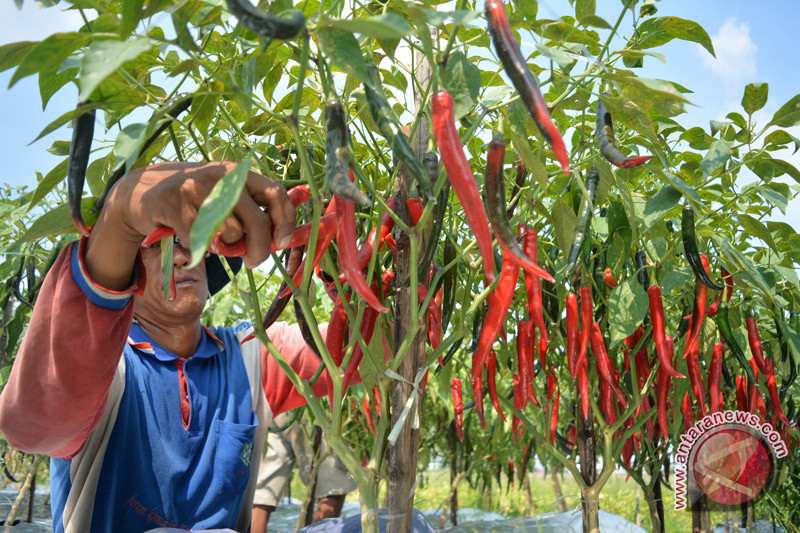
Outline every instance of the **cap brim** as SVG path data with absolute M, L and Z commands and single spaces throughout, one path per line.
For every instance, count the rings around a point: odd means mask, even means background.
M 221 261 L 221 257 L 224 257 L 234 274 L 238 273 L 242 266 L 243 260 L 238 257 L 229 257 L 219 256 L 215 254 L 210 254 L 205 260 L 206 271 L 208 282 L 209 293 L 213 295 L 220 291 L 230 280 L 224 267 Z

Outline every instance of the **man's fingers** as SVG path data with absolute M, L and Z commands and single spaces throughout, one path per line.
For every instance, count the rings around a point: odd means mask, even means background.
M 247 268 L 253 268 L 267 259 L 270 253 L 272 240 L 272 227 L 269 216 L 247 195 L 243 195 L 233 211 L 242 225 L 242 229 L 245 235 L 247 250 L 244 259 Z
M 272 224 L 272 237 L 278 247 L 284 247 L 289 244 L 296 225 L 296 210 L 284 187 L 281 183 L 251 172 L 248 177 L 247 187 L 252 198 L 259 204 L 266 207 L 266 212 Z

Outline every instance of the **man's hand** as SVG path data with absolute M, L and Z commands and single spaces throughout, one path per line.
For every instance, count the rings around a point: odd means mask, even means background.
M 128 286 L 136 254 L 144 237 L 160 226 L 168 226 L 176 231 L 181 241 L 190 247 L 190 229 L 204 200 L 222 177 L 235 168 L 236 164 L 229 162 L 205 163 L 165 163 L 134 170 L 113 189 L 87 243 L 86 264 L 90 276 L 106 289 L 119 290 Z M 232 213 L 225 221 L 221 229 L 222 242 L 232 243 L 244 236 L 247 244 L 247 253 L 243 258 L 246 266 L 253 268 L 268 258 L 273 237 L 279 245 L 287 244 L 295 227 L 295 209 L 282 184 L 250 171 L 241 196 Z

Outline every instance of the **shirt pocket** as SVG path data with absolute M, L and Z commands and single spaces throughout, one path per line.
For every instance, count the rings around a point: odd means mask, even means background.
M 220 493 L 227 492 L 231 494 L 237 492 L 243 493 L 249 481 L 254 451 L 254 436 L 258 421 L 257 415 L 253 411 L 250 424 L 233 423 L 219 420 L 217 424 L 216 437 L 216 452 L 214 460 L 215 476 L 222 476 L 221 482 L 217 486 Z

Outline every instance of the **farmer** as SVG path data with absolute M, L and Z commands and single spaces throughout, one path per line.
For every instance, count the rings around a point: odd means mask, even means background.
M 289 412 L 275 417 L 267 433 L 267 450 L 259 471 L 256 491 L 254 501 L 251 533 L 266 533 L 271 513 L 275 510 L 279 500 L 291 480 L 293 467 L 297 463 L 302 481 L 308 487 L 313 464 L 314 450 L 307 436 L 306 430 L 311 430 L 311 426 L 300 421 L 293 421 L 293 413 Z M 323 440 L 319 454 L 322 459 L 317 472 L 314 497 L 317 501 L 316 508 L 312 518 L 312 523 L 329 518 L 334 518 L 340 515 L 346 494 L 357 488 L 354 481 L 337 455 L 331 451 Z
M 12 446 L 30 452 L 50 455 L 53 522 L 55 531 L 98 532 L 140 532 L 159 527 L 189 529 L 229 528 L 247 532 L 258 470 L 265 432 L 273 416 L 301 405 L 305 401 L 257 339 L 238 346 L 245 328 L 204 328 L 199 320 L 207 298 L 229 282 L 218 256 L 210 254 L 194 268 L 184 269 L 190 262 L 189 231 L 202 203 L 219 179 L 234 168 L 234 163 L 167 163 L 135 170 L 113 190 L 90 236 L 67 246 L 47 276 L 14 366 L 0 400 L 0 431 Z M 221 241 L 231 244 L 244 235 L 247 247 L 244 264 L 252 268 L 268 258 L 272 241 L 286 246 L 295 226 L 295 211 L 281 184 L 250 171 L 240 198 L 221 228 Z M 321 363 L 303 343 L 298 327 L 275 324 L 267 334 L 304 380 L 310 378 Z M 141 247 L 144 237 L 163 224 L 177 230 L 174 260 L 177 295 L 173 302 L 164 301 L 159 246 Z M 325 379 L 318 379 L 317 394 L 325 394 Z M 240 259 L 228 260 L 235 271 L 241 266 Z

